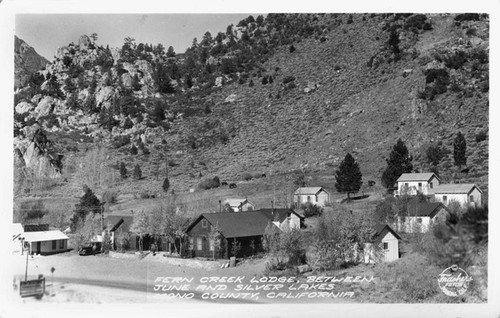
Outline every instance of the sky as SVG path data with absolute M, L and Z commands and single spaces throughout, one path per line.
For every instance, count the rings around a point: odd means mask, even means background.
M 194 38 L 200 40 L 207 30 L 214 36 L 219 32 L 225 32 L 228 25 L 232 24 L 236 25 L 241 20 L 249 16 L 251 14 L 17 14 L 15 18 L 15 34 L 48 60 L 52 60 L 57 48 L 67 45 L 72 42 L 77 43 L 80 36 L 86 34 L 98 33 L 97 43 L 104 46 L 121 47 L 126 37 L 133 37 L 137 43 L 161 44 L 165 47 L 173 46 L 176 53 L 182 53 L 191 45 Z

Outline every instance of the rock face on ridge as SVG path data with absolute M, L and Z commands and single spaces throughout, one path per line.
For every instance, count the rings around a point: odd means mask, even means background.
M 14 57 L 15 69 L 15 81 L 14 85 L 16 89 L 24 85 L 33 73 L 40 70 L 45 67 L 48 62 L 45 58 L 39 55 L 34 49 L 21 39 L 15 36 L 15 44 L 14 49 L 15 53 Z

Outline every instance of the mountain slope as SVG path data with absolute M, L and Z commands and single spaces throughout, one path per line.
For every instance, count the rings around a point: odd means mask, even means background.
M 111 188 L 123 195 L 136 195 L 143 192 L 159 193 L 164 176 L 168 173 L 172 190 L 184 191 L 196 187 L 204 178 L 218 176 L 223 180 L 241 180 L 245 174 L 276 176 L 285 184 L 296 171 L 304 171 L 309 176 L 332 176 L 341 159 L 349 151 L 359 163 L 364 180 L 379 180 L 385 165 L 385 159 L 398 138 L 404 140 L 413 156 L 415 170 L 426 171 L 431 168 L 426 159 L 426 149 L 433 144 L 446 149 L 437 169 L 445 182 L 476 182 L 486 190 L 488 182 L 488 140 L 476 136 L 488 133 L 488 76 L 489 22 L 487 16 L 386 14 L 325 14 L 297 15 L 289 14 L 247 19 L 214 37 L 207 33 L 184 54 L 176 54 L 170 49 L 127 41 L 121 49 L 103 48 L 88 37 L 82 37 L 79 42 L 60 49 L 51 65 L 16 95 L 16 143 L 22 167 L 31 169 L 38 165 L 28 151 L 39 126 L 47 138 L 41 138 L 38 153 L 49 158 L 64 183 L 54 185 L 48 195 L 75 193 L 86 182 L 101 193 Z M 468 149 L 468 173 L 462 173 L 453 166 L 453 138 L 459 130 L 466 135 Z M 85 178 L 85 164 L 94 153 L 103 160 L 98 178 Z M 143 179 L 122 179 L 117 168 L 123 161 L 130 172 L 136 164 L 142 168 Z M 96 141 L 105 149 L 92 152 Z M 256 188 L 268 181 L 260 179 L 254 181 Z M 132 154 L 132 145 L 139 149 L 138 154 Z

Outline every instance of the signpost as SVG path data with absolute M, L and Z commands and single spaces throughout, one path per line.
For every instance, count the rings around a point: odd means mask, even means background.
M 45 278 L 43 277 L 38 279 L 21 281 L 20 284 L 20 296 L 23 297 L 27 297 L 34 296 L 38 298 L 42 298 L 45 291 Z

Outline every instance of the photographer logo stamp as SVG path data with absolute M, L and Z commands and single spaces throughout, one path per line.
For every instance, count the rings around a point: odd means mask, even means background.
M 452 297 L 456 297 L 462 295 L 467 291 L 469 283 L 473 280 L 465 271 L 456 265 L 452 265 L 444 270 L 439 276 L 438 280 L 439 286 L 443 292 L 445 294 Z

